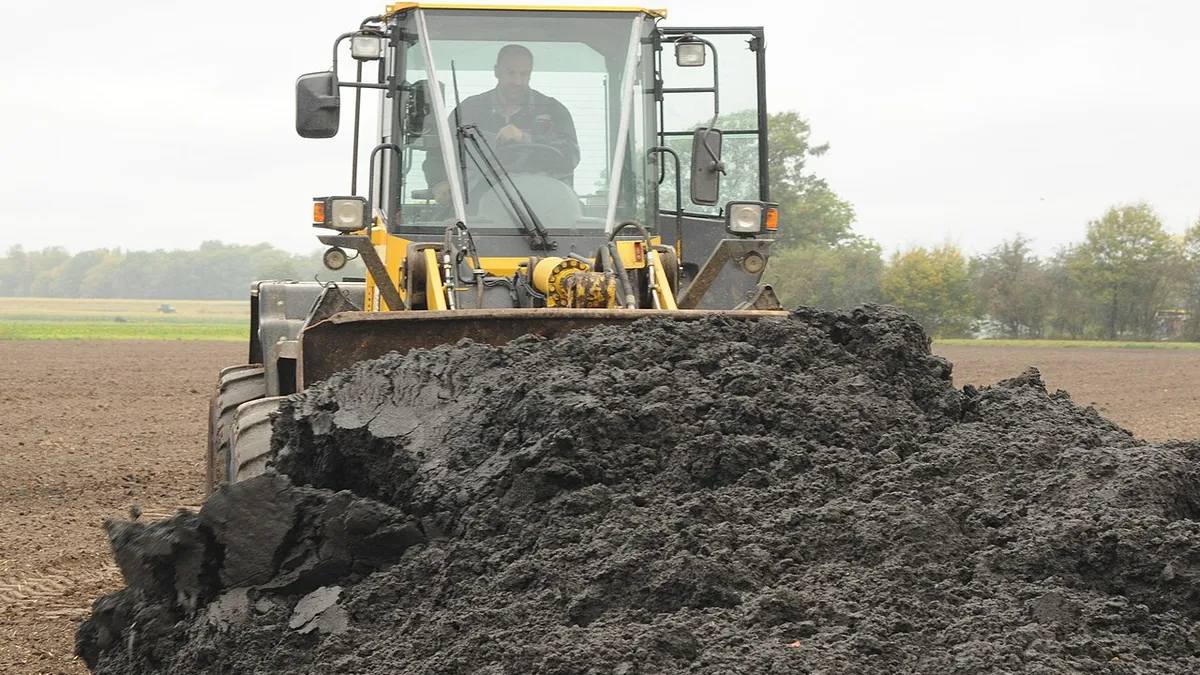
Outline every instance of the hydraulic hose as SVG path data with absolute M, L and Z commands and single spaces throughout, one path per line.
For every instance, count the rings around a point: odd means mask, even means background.
M 612 263 L 612 267 L 615 271 L 620 286 L 625 308 L 630 309 L 636 309 L 638 304 L 634 288 L 615 242 L 611 240 L 601 247 L 606 254 L 606 259 Z

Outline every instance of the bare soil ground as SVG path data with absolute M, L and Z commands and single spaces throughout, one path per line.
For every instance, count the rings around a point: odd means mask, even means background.
M 1080 405 L 1092 405 L 1103 415 L 1148 441 L 1200 438 L 1200 350 L 1093 348 L 1009 348 L 935 345 L 934 352 L 953 362 L 955 386 L 961 387 L 965 384 L 986 385 L 1018 375 L 1025 368 L 1033 366 L 1039 369 L 1049 390 L 1063 389 Z
M 86 673 L 84 666 L 72 654 L 74 630 L 94 597 L 123 585 L 110 557 L 102 526 L 105 518 L 126 517 L 131 506 L 139 505 L 145 518 L 165 517 L 178 507 L 194 508 L 201 502 L 208 395 L 220 368 L 243 361 L 243 346 L 231 343 L 153 342 L 0 342 L 0 673 Z M 1200 351 L 941 347 L 934 350 L 954 363 L 955 384 L 986 385 L 1018 374 L 1029 365 L 1038 367 L 1049 387 L 1068 390 L 1079 404 L 1094 404 L 1103 414 L 1148 440 L 1200 437 Z
M 127 517 L 131 506 L 139 505 L 145 518 L 165 517 L 181 506 L 195 507 L 202 500 L 208 395 L 219 369 L 245 358 L 241 345 L 234 343 L 32 341 L 0 343 L 0 673 L 86 673 L 85 667 L 73 654 L 74 628 L 98 594 L 122 587 L 120 576 L 112 562 L 102 525 L 105 518 Z

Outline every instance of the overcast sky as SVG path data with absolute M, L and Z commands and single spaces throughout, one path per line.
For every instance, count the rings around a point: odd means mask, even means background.
M 1169 232 L 1181 232 L 1200 217 L 1200 3 L 1190 0 L 1047 0 L 992 3 L 943 0 L 735 3 L 689 0 L 668 5 L 668 25 L 760 24 L 766 27 L 771 111 L 797 110 L 811 122 L 815 140 L 832 144 L 828 155 L 810 164 L 859 214 L 854 229 L 891 249 L 951 242 L 975 254 L 1019 233 L 1033 237 L 1039 252 L 1083 237 L 1087 222 L 1115 204 L 1145 199 L 1160 213 Z M 149 249 L 194 247 L 206 239 L 245 243 L 268 241 L 288 250 L 307 252 L 319 246 L 309 222 L 311 197 L 349 189 L 349 115 L 343 118 L 345 133 L 332 140 L 304 140 L 293 132 L 293 88 L 296 75 L 328 68 L 332 40 L 387 4 L 365 0 L 183 3 L 118 1 L 60 6 L 5 2 L 0 10 L 0 88 L 4 91 L 0 140 L 0 196 L 5 209 L 0 246 Z

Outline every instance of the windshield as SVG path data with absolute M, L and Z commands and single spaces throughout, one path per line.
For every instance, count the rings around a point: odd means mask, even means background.
M 420 39 L 408 49 L 404 62 L 408 81 L 415 83 L 423 120 L 409 116 L 404 146 L 405 168 L 401 193 L 405 227 L 444 227 L 446 220 L 458 216 L 473 228 L 488 229 L 604 232 L 609 222 L 633 219 L 648 224 L 644 172 L 648 107 L 642 85 L 642 34 L 650 24 L 640 12 L 460 11 L 419 10 L 414 26 Z M 611 190 L 614 173 L 619 174 L 621 189 Z M 617 152 L 625 160 L 614 169 Z

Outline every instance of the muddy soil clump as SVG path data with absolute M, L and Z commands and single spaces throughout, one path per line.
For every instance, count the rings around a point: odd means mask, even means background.
M 1062 392 L 1048 392 L 1034 369 L 985 389 L 952 387 L 951 364 L 930 354 L 928 338 L 910 316 L 871 305 L 850 312 L 793 311 L 788 319 L 742 323 L 713 318 L 692 322 L 641 321 L 630 329 L 601 328 L 550 341 L 527 337 L 499 347 L 466 343 L 369 361 L 289 399 L 275 425 L 273 473 L 217 492 L 198 513 L 151 525 L 114 524 L 113 547 L 130 588 L 100 599 L 79 633 L 80 650 L 96 672 L 461 673 L 1200 673 L 1200 483 L 1198 442 L 1146 444 Z

